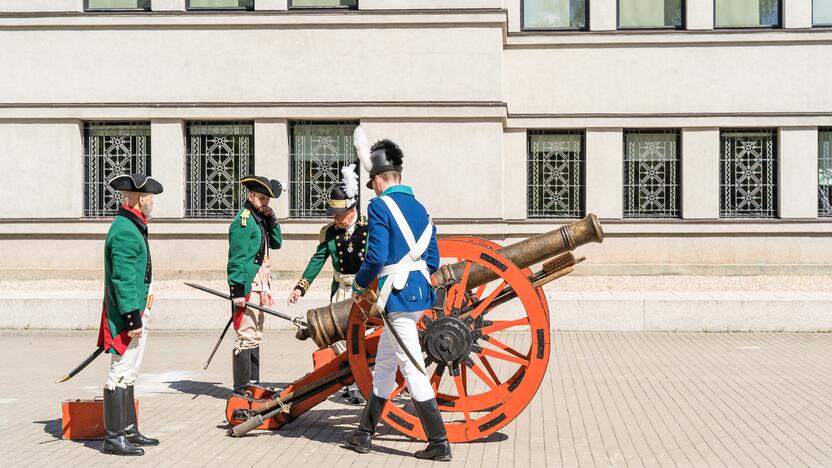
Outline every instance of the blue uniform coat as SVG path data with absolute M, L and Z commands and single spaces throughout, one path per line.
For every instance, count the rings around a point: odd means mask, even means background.
M 364 262 L 355 277 L 356 286 L 362 289 L 366 288 L 377 276 L 383 266 L 395 264 L 409 253 L 410 249 L 387 206 L 379 197 L 369 202 L 368 213 L 369 232 Z M 386 309 L 387 313 L 398 312 L 420 312 L 430 308 L 435 300 L 435 292 L 432 286 L 418 270 L 409 273 L 408 281 L 402 290 L 393 290 L 387 302 Z M 411 187 L 403 185 L 397 185 L 387 189 L 381 196 L 389 196 L 399 207 L 413 232 L 414 237 L 418 239 L 428 225 L 429 217 L 425 207 L 414 197 Z M 436 239 L 436 230 L 433 226 L 430 243 L 422 258 L 427 264 L 431 276 L 439 267 L 439 254 Z

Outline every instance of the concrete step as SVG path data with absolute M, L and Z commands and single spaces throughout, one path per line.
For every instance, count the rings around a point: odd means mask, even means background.
M 593 331 L 832 331 L 832 293 L 774 292 L 552 292 L 547 293 L 550 309 L 552 330 Z M 100 293 L 89 291 L 0 291 L 0 329 L 98 329 L 102 305 Z M 220 330 L 228 320 L 230 308 L 226 302 L 195 291 L 159 291 L 150 322 L 152 329 L 177 330 Z M 328 304 L 327 293 L 310 291 L 299 304 L 288 307 L 280 295 L 275 309 L 293 316 L 306 316 L 307 309 Z M 516 317 L 522 313 L 520 301 L 513 301 L 490 313 L 489 318 L 495 319 Z M 293 324 L 267 315 L 266 329 L 293 329 Z

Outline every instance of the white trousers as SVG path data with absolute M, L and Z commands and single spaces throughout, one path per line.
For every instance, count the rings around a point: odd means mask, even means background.
M 429 378 L 418 370 L 400 348 L 395 338 L 385 326 L 380 337 L 376 359 L 373 383 L 373 394 L 386 400 L 397 386 L 395 379 L 397 369 L 401 368 L 412 398 L 420 403 L 436 397 Z M 421 318 L 421 313 L 415 312 L 392 313 L 388 316 L 393 327 L 401 338 L 404 344 L 424 369 L 424 361 L 418 337 L 417 322 Z
M 113 390 L 117 387 L 125 388 L 134 385 L 138 375 L 142 360 L 147 340 L 148 331 L 149 313 L 145 313 L 143 320 L 142 334 L 140 338 L 132 338 L 123 355 L 111 354 L 111 363 L 108 375 L 106 386 L 109 390 Z

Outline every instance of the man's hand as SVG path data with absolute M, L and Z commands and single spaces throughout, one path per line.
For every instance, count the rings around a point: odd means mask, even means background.
M 127 333 L 128 337 L 133 338 L 141 338 L 142 334 L 142 330 L 140 327 L 139 329 L 133 330 L 129 330 Z
M 247 298 L 242 297 L 238 297 L 232 299 L 234 306 L 239 308 L 241 307 L 245 307 L 246 299 Z
M 268 221 L 268 223 L 273 225 L 277 223 L 277 219 L 276 215 L 271 207 L 267 206 L 262 206 L 260 212 L 264 218 Z
M 289 304 L 294 304 L 298 302 L 298 301 L 302 295 L 302 291 L 301 290 L 296 288 L 290 294 L 287 300 Z

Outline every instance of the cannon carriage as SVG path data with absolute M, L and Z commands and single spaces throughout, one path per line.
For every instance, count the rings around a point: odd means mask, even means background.
M 484 438 L 513 421 L 533 399 L 545 375 L 550 353 L 550 317 L 548 303 L 542 288 L 544 284 L 570 273 L 582 259 L 574 257 L 573 250 L 583 244 L 603 241 L 603 232 L 596 216 L 591 214 L 581 220 L 504 247 L 490 241 L 473 237 L 442 238 L 438 242 L 442 264 L 432 278 L 438 298 L 431 309 L 425 311 L 419 324 L 421 343 L 426 365 L 451 442 L 466 442 Z M 355 382 L 366 398 L 372 390 L 372 370 L 379 339 L 384 323 L 370 300 L 354 301 L 350 299 L 307 311 L 306 326 L 299 329 L 297 339 L 310 339 L 322 350 L 344 339 L 347 349 L 281 390 L 272 391 L 252 386 L 248 397 L 232 396 L 227 403 L 226 416 L 232 427 L 228 435 L 239 437 L 254 429 L 277 429 L 299 417 L 344 386 Z M 410 401 L 403 378 L 399 374 L 396 387 L 382 413 L 382 419 L 402 434 L 425 441 L 425 433 Z M 532 267 L 543 262 L 541 268 L 533 272 Z

